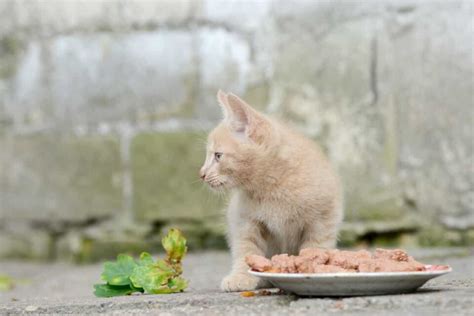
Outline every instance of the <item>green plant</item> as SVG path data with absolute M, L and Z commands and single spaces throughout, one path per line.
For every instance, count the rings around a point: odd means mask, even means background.
M 129 295 L 135 292 L 157 294 L 164 294 L 182 292 L 187 286 L 187 281 L 181 277 L 182 271 L 181 261 L 187 251 L 186 240 L 178 229 L 171 229 L 168 233 L 162 240 L 162 244 L 167 254 L 166 259 L 160 259 L 155 261 L 149 253 L 143 252 L 137 261 L 129 255 L 119 254 L 115 262 L 106 262 L 101 277 L 106 283 L 93 285 L 95 289 L 94 294 L 99 297 L 109 297 L 125 295 Z

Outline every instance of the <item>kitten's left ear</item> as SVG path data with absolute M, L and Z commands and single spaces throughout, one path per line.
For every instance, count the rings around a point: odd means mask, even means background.
M 219 89 L 217 95 L 217 99 L 219 104 L 223 107 L 224 111 L 226 110 L 226 107 L 228 107 L 227 94 L 223 91 Z M 224 114 L 227 114 L 225 111 Z
M 236 96 L 232 94 L 230 96 L 221 90 L 219 90 L 217 94 L 217 99 L 219 104 L 223 110 L 224 120 L 233 131 L 237 133 L 243 133 L 248 123 L 247 115 L 245 109 L 245 105 L 243 101 L 239 99 L 242 102 L 236 102 L 235 100 Z
M 229 106 L 228 97 L 227 93 L 219 89 L 217 95 L 217 100 L 222 109 L 223 114 L 224 118 L 225 121 L 229 122 L 232 118 L 233 117 L 232 108 Z
M 263 116 L 244 101 L 234 94 L 231 93 L 227 95 L 227 104 L 232 114 L 231 118 L 229 122 L 231 127 L 235 132 L 240 133 L 244 133 L 246 137 L 253 140 L 257 142 L 261 142 L 263 137 L 265 133 L 267 120 Z

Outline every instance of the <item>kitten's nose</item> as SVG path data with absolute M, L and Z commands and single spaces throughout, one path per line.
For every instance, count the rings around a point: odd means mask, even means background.
M 204 180 L 206 176 L 205 172 L 204 172 L 202 168 L 199 172 L 199 175 L 202 180 Z

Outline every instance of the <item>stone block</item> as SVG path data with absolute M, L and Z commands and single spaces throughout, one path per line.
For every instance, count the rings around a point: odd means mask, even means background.
M 399 218 L 405 216 L 405 207 L 392 162 L 398 154 L 395 150 L 386 154 L 384 140 L 387 136 L 384 127 L 384 116 L 380 109 L 377 86 L 377 49 L 376 32 L 377 24 L 375 19 L 363 18 L 369 9 L 362 5 L 360 10 L 351 11 L 336 5 L 325 5 L 305 1 L 303 5 L 285 13 L 278 8 L 276 18 L 279 22 L 277 29 L 283 36 L 276 39 L 277 43 L 281 49 L 275 51 L 273 90 L 273 107 L 278 114 L 289 119 L 298 128 L 318 141 L 327 152 L 330 158 L 337 167 L 342 178 L 346 195 L 346 220 L 379 220 L 383 218 Z M 310 13 L 313 13 L 321 19 L 317 24 Z M 300 17 L 297 21 L 291 20 L 292 15 Z
M 205 249 L 226 249 L 225 236 L 222 223 L 216 218 L 210 218 L 205 221 L 195 220 L 183 220 L 171 221 L 162 226 L 146 222 L 142 223 L 125 223 L 118 221 L 111 221 L 81 229 L 73 229 L 57 237 L 54 247 L 55 259 L 63 260 L 80 263 L 94 262 L 105 259 L 114 259 L 120 252 L 138 256 L 141 252 L 158 253 L 164 252 L 161 242 L 162 237 L 167 234 L 170 228 L 177 228 L 181 230 L 187 241 L 187 246 L 189 252 Z
M 172 221 L 165 225 L 161 230 L 161 235 L 165 235 L 170 228 L 177 228 L 181 230 L 187 241 L 187 244 L 189 251 L 198 251 L 202 249 L 227 249 L 228 247 L 226 240 L 226 226 L 223 214 L 220 216 L 209 217 L 202 220 L 180 220 Z
M 395 220 L 390 221 L 384 218 L 360 221 L 348 221 L 344 222 L 340 230 L 338 242 L 338 246 L 343 247 L 348 247 L 361 246 L 365 247 L 374 246 L 388 246 L 392 247 L 403 244 L 408 245 L 416 244 L 415 237 L 422 226 L 421 220 L 415 216 L 406 215 Z
M 25 127 L 43 128 L 53 126 L 67 127 L 107 124 L 123 121 L 144 123 L 174 116 L 188 116 L 192 113 L 196 71 L 192 34 L 184 31 L 162 31 L 158 32 L 138 32 L 127 34 L 98 33 L 58 36 L 46 41 L 29 41 L 23 53 L 16 57 L 17 62 L 13 77 L 7 82 L 15 87 L 6 91 L 4 97 L 0 98 L 0 103 L 4 102 L 6 114 L 14 119 L 17 129 Z
M 233 92 L 237 94 L 241 94 L 245 91 L 248 84 L 248 77 L 251 66 L 250 61 L 250 47 L 246 39 L 239 35 L 220 28 L 216 29 L 204 28 L 197 33 L 198 53 L 200 64 L 199 97 L 199 107 L 196 114 L 199 118 L 217 121 L 221 116 L 221 110 L 218 105 L 216 100 L 216 96 L 218 89 Z
M 472 191 L 474 180 L 472 176 L 474 144 L 472 140 L 473 131 L 472 127 L 473 117 L 472 102 L 474 95 L 472 84 L 474 69 L 472 62 L 472 41 L 466 40 L 472 35 L 469 29 L 465 27 L 473 18 L 466 1 L 455 4 L 423 2 L 419 1 L 410 11 L 393 10 L 386 20 L 380 35 L 379 56 L 379 84 L 382 107 L 394 113 L 394 134 L 399 153 L 396 163 L 399 168 L 401 181 L 406 183 L 404 193 L 416 202 L 418 209 L 426 216 L 434 218 L 451 229 L 466 229 L 474 226 L 474 206 L 472 198 Z
M 47 231 L 29 226 L 28 224 L 15 222 L 10 222 L 9 224 L 2 227 L 0 225 L 0 258 L 20 259 L 41 260 L 47 260 L 52 259 L 54 241 L 50 233 Z
M 169 221 L 175 219 L 198 219 L 204 221 L 209 217 L 213 217 L 217 215 L 222 206 L 222 200 L 217 196 L 211 193 L 201 182 L 197 174 L 205 158 L 204 147 L 205 135 L 191 132 L 174 132 L 172 133 L 143 133 L 138 135 L 133 139 L 131 149 L 133 188 L 133 210 L 137 220 L 160 221 Z
M 252 32 L 262 26 L 262 25 L 269 16 L 271 8 L 272 2 L 271 0 L 248 1 L 234 0 L 229 0 L 224 3 L 224 2 L 217 0 L 203 0 L 196 18 L 208 21 L 211 23 L 224 26 L 239 31 Z
M 85 0 L 70 1 L 54 0 L 19 0 L 5 0 L 6 4 L 2 5 L 9 10 L 0 10 L 1 18 L 7 22 L 4 27 L 0 27 L 0 31 L 12 31 L 11 24 L 18 30 L 24 33 L 48 35 L 84 31 L 88 32 L 121 30 L 126 31 L 137 29 L 155 28 L 160 25 L 183 23 L 192 16 L 195 9 L 195 2 L 191 0 L 162 0 L 158 1 L 138 0 L 126 2 L 115 0 L 97 0 L 93 1 Z
M 111 136 L 92 136 L 78 137 L 48 134 L 41 135 L 9 136 L 0 140 L 2 150 L 0 154 L 0 216 L 3 220 L 29 220 L 43 223 L 84 221 L 89 218 L 99 218 L 112 215 L 122 210 L 121 165 L 118 140 Z
M 115 259 L 118 254 L 125 253 L 130 255 L 137 256 L 142 252 L 156 253 L 163 250 L 158 239 L 152 240 L 141 238 L 128 237 L 125 233 L 120 236 L 98 236 L 92 237 L 86 233 L 76 232 L 72 231 L 60 238 L 57 243 L 57 259 L 78 263 L 88 263 L 100 261 L 106 259 L 110 260 Z
M 465 245 L 470 246 L 474 245 L 474 229 L 470 229 L 464 232 L 464 243 Z
M 198 0 L 126 1 L 0 0 L 0 252 L 26 256 L 36 252 L 29 243 L 54 257 L 54 251 L 41 246 L 58 239 L 58 257 L 62 252 L 79 261 L 95 260 L 102 253 L 112 257 L 117 251 L 146 250 L 157 241 L 149 235 L 171 225 L 184 229 L 192 249 L 215 245 L 223 246 L 223 228 L 220 221 L 222 202 L 199 183 L 197 173 L 204 158 L 202 135 L 185 130 L 200 125 L 209 128 L 222 117 L 214 95 L 219 88 L 237 93 L 258 109 L 279 116 L 320 143 L 342 175 L 346 196 L 346 220 L 352 227 L 341 232 L 341 245 L 401 245 L 446 246 L 472 243 L 474 220 L 472 119 L 473 79 L 471 22 L 473 5 L 467 1 L 413 1 L 345 2 L 303 0 L 292 2 L 281 0 L 243 1 Z M 125 222 L 135 220 L 154 228 L 146 234 L 135 234 L 123 228 L 97 233 L 89 232 L 90 220 L 114 216 Z M 130 162 L 127 144 L 121 147 L 114 133 L 132 137 Z M 19 220 L 25 224 L 21 234 L 4 229 Z M 126 172 L 122 185 L 123 167 Z

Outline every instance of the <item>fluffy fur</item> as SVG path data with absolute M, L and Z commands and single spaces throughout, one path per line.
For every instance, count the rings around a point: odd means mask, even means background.
M 224 119 L 210 134 L 208 138 L 206 160 L 200 172 L 201 177 L 214 191 L 230 190 L 232 194 L 227 212 L 228 226 L 228 238 L 233 260 L 232 271 L 222 282 L 221 288 L 226 291 L 251 290 L 265 285 L 247 273 L 248 267 L 243 259 L 248 255 L 255 254 L 269 257 L 279 253 L 297 254 L 300 249 L 311 247 L 334 247 L 336 242 L 338 227 L 342 219 L 342 207 L 341 190 L 338 178 L 320 148 L 313 142 L 299 133 L 257 111 L 235 95 L 218 91 L 218 101 L 223 110 Z

